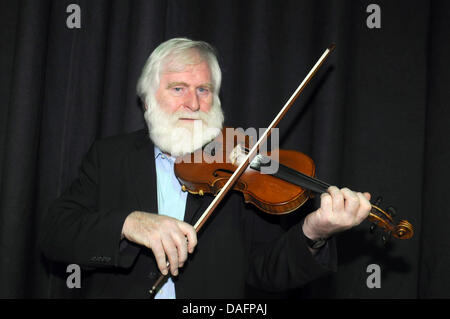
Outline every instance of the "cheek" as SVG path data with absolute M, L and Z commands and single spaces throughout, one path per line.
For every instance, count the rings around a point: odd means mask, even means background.
M 206 112 L 208 112 L 212 107 L 213 102 L 213 98 L 211 96 L 211 98 L 203 100 L 200 106 L 201 111 Z
M 177 102 L 176 99 L 169 97 L 167 97 L 161 98 L 157 96 L 157 100 L 161 109 L 168 113 L 172 113 L 176 112 L 180 103 Z

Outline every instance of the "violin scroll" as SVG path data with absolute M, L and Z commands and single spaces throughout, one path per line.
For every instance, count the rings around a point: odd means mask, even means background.
M 381 197 L 379 197 L 376 202 L 377 203 L 372 205 L 372 209 L 369 215 L 368 220 L 373 223 L 370 229 L 372 233 L 374 226 L 378 226 L 391 235 L 398 239 L 408 239 L 412 237 L 414 233 L 413 225 L 406 220 L 401 220 L 396 223 L 393 218 L 395 215 L 395 209 L 392 207 L 388 207 L 385 211 L 379 207 L 381 201 Z

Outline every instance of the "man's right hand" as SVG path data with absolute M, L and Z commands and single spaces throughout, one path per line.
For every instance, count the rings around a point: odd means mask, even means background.
M 170 273 L 175 276 L 178 275 L 178 268 L 182 267 L 187 259 L 188 253 L 192 253 L 197 243 L 197 235 L 193 226 L 185 222 L 167 216 L 137 211 L 133 211 L 125 220 L 122 230 L 122 237 L 128 240 L 144 246 L 152 250 L 157 262 L 158 267 L 162 274 L 168 275 L 167 258 L 170 265 Z

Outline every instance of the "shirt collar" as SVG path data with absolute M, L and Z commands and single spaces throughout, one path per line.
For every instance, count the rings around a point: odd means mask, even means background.
M 170 160 L 174 161 L 175 159 L 174 157 L 170 156 L 169 156 L 165 154 L 155 145 L 154 148 L 155 161 L 158 157 L 162 157 L 161 158 Z
M 155 159 L 157 158 L 163 154 L 160 149 L 156 146 L 154 146 L 154 153 Z

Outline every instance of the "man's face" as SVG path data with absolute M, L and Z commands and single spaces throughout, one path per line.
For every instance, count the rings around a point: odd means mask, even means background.
M 221 131 L 224 118 L 219 98 L 214 94 L 210 69 L 206 61 L 184 66 L 169 65 L 160 75 L 160 81 L 158 89 L 153 97 L 152 106 L 145 112 L 144 117 L 149 128 L 150 138 L 160 149 L 174 156 L 190 153 L 214 139 Z
M 155 96 L 160 108 L 165 112 L 169 114 L 173 114 L 178 112 L 182 112 L 183 116 L 178 119 L 178 125 L 183 125 L 194 121 L 194 119 L 198 119 L 197 112 L 203 112 L 207 113 L 211 109 L 213 102 L 213 90 L 211 78 L 211 73 L 208 65 L 205 61 L 197 64 L 187 65 L 182 71 L 164 72 L 160 75 L 160 84 Z

